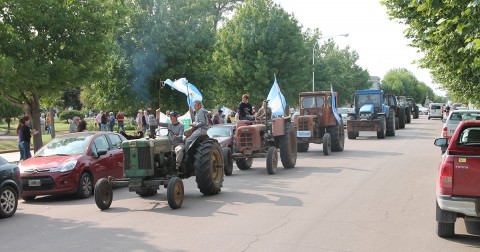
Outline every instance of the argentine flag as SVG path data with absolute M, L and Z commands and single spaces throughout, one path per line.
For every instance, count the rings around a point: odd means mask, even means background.
M 268 106 L 272 109 L 272 117 L 274 117 L 283 116 L 286 105 L 285 97 L 284 96 L 281 92 L 275 76 L 275 79 L 267 98 L 268 102 Z
M 173 82 L 169 79 L 167 79 L 164 83 L 179 91 L 183 93 L 187 96 L 187 102 L 189 106 L 189 107 L 193 108 L 194 101 L 197 100 L 202 101 L 203 97 L 198 89 L 192 84 L 187 81 L 186 78 L 182 78 Z

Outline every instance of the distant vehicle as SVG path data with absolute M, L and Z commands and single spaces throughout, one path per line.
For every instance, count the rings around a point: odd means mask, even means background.
M 18 199 L 21 191 L 21 187 L 20 174 L 17 164 L 10 163 L 0 156 L 0 218 L 5 218 L 10 217 L 14 215 L 17 209 L 18 203 Z
M 465 224 L 469 233 L 478 233 L 478 223 L 480 220 L 480 185 L 480 155 L 479 151 L 480 145 L 480 120 L 461 121 L 450 139 L 444 138 L 435 139 L 434 145 L 447 149 L 438 167 L 436 193 L 436 209 L 437 235 L 441 237 L 452 237 L 455 233 L 454 228 L 457 218 L 464 218 Z
M 445 119 L 442 121 L 444 121 L 444 125 L 442 128 L 441 137 L 444 138 L 451 138 L 455 130 L 461 121 L 472 120 L 480 120 L 480 110 L 456 110 L 451 112 L 449 116 Z M 446 148 L 441 148 L 442 154 L 445 152 Z
M 90 132 L 74 133 L 61 136 L 54 138 L 40 149 L 32 158 L 22 161 L 19 165 L 23 187 L 21 198 L 27 201 L 35 199 L 36 196 L 43 195 L 66 194 L 75 194 L 80 198 L 86 198 L 92 195 L 95 183 L 101 178 L 107 178 L 110 176 L 117 178 L 123 178 L 124 159 L 121 144 L 127 138 L 117 133 L 103 131 L 101 132 Z
M 460 108 L 458 107 L 462 107 L 462 103 L 454 103 L 452 106 L 452 110 L 456 110 Z
M 419 109 L 419 113 L 424 115 L 428 115 L 428 108 L 423 107 L 421 104 L 417 104 L 417 105 Z
M 341 115 L 342 119 L 342 120 L 344 123 L 344 127 L 346 127 L 347 123 L 348 114 L 350 110 L 350 108 L 343 107 L 341 108 L 337 108 L 337 112 Z
M 224 173 L 228 176 L 232 174 L 233 170 L 233 161 L 232 157 L 234 141 L 235 132 L 236 124 L 217 124 L 212 126 L 208 129 L 207 133 L 210 137 L 216 139 L 220 145 L 222 149 L 222 153 L 224 157 Z
M 438 118 L 443 119 L 443 109 L 444 111 L 443 104 L 441 103 L 430 103 L 429 105 L 428 120 L 430 120 L 430 118 Z

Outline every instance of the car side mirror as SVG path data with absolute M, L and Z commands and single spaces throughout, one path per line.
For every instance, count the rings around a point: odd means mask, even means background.
M 440 147 L 448 147 L 448 139 L 446 138 L 439 138 L 434 141 L 434 145 Z

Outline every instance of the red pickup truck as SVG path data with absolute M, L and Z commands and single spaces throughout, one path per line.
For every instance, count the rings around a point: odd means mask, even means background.
M 470 234 L 469 226 L 474 226 L 474 230 L 480 222 L 480 120 L 462 121 L 455 130 L 451 139 L 443 138 L 435 139 L 434 145 L 448 149 L 443 155 L 438 168 L 438 172 L 436 194 L 436 209 L 437 235 L 441 237 L 451 237 L 455 235 L 454 226 L 457 218 L 464 218 L 467 230 Z

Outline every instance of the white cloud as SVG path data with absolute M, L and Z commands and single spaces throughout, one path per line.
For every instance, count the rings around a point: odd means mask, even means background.
M 273 0 L 288 12 L 294 15 L 303 27 L 313 29 L 317 28 L 326 36 L 348 33 L 349 37 L 337 37 L 333 38 L 340 47 L 348 46 L 359 53 L 359 59 L 358 64 L 369 71 L 370 75 L 383 77 L 388 70 L 395 68 L 405 68 L 412 72 L 418 79 L 428 85 L 438 94 L 446 93 L 438 89 L 439 85 L 433 84 L 432 79 L 427 69 L 420 69 L 413 61 L 422 58 L 415 48 L 408 46 L 409 42 L 403 35 L 406 26 L 389 19 L 385 8 L 377 1 L 363 0 Z

